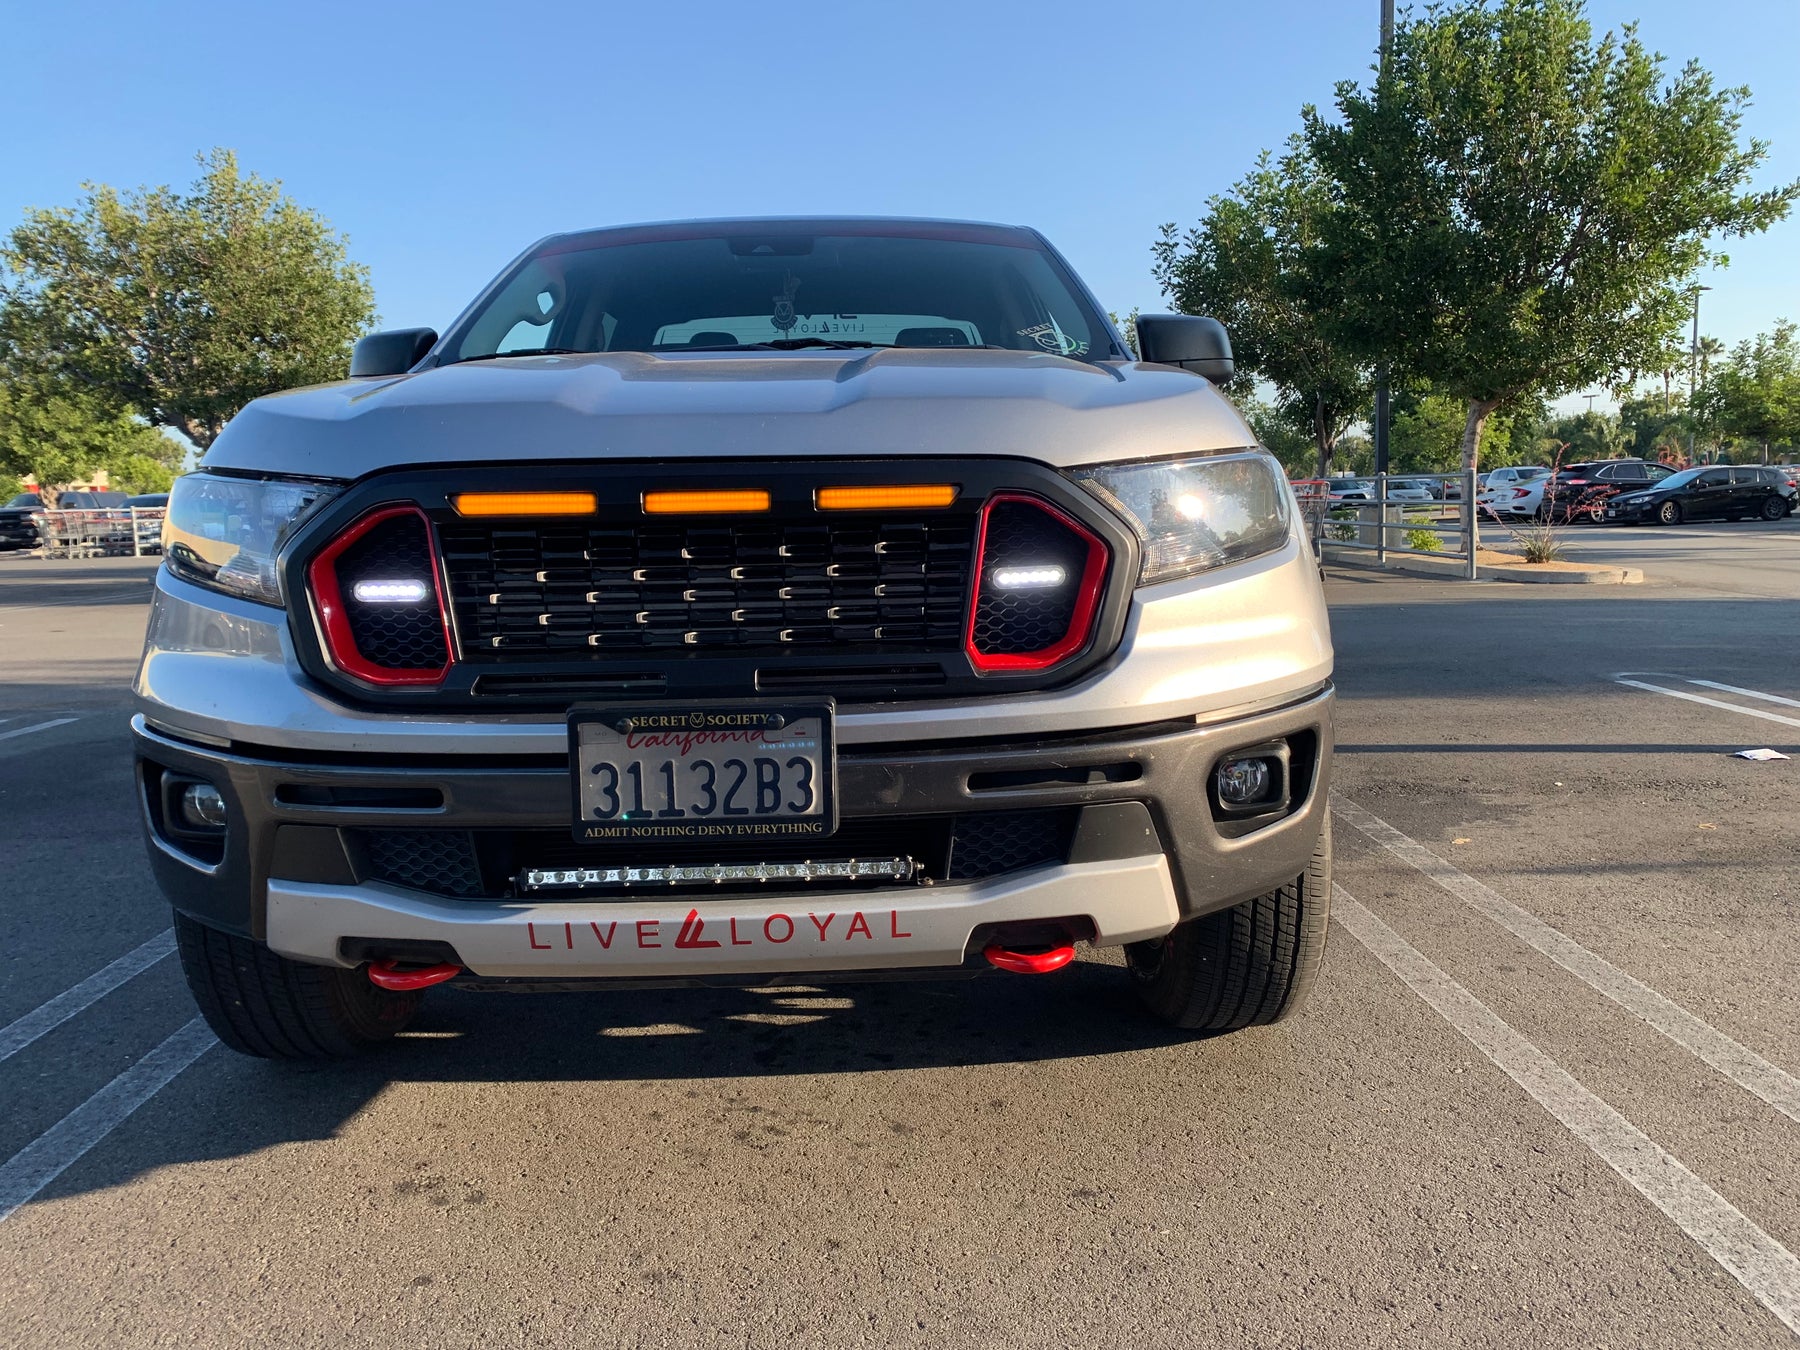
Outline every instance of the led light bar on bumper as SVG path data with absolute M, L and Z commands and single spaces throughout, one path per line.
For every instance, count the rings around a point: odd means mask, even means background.
M 1175 579 L 1266 554 L 1280 548 L 1288 536 L 1290 491 L 1277 462 L 1264 452 L 1254 452 L 1170 460 L 1114 463 L 1073 470 L 1071 476 L 1132 523 L 1143 544 L 1139 586 Z

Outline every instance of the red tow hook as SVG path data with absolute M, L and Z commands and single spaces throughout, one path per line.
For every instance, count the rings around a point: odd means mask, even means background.
M 1068 964 L 1074 959 L 1075 949 L 1071 943 L 1038 952 L 1023 952 L 1011 950 L 997 945 L 990 945 L 982 951 L 985 958 L 995 968 L 1022 974 L 1040 974 L 1052 972 Z
M 397 962 L 390 958 L 370 963 L 367 976 L 376 986 L 393 991 L 409 991 L 422 989 L 450 980 L 462 972 L 462 967 L 449 962 L 416 969 L 400 970 Z

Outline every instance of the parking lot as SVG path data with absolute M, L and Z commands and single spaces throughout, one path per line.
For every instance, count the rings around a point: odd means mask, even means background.
M 1641 587 L 1472 585 L 1333 568 L 1329 585 L 1338 655 L 1337 916 L 1322 984 L 1297 1020 L 1216 1040 L 1185 1041 L 1142 1018 L 1108 952 L 1054 976 L 747 993 L 696 991 L 525 999 L 442 991 L 393 1050 L 351 1066 L 274 1065 L 230 1055 L 195 1020 L 138 839 L 124 722 L 152 560 L 0 561 L 0 802 L 7 883 L 0 924 L 0 1344 L 341 1345 L 1374 1345 L 1791 1346 L 1800 1328 L 1800 985 L 1793 958 L 1800 876 L 1800 520 L 1768 524 L 1569 532 L 1572 558 L 1645 567 Z M 1763 745 L 1797 756 L 1768 764 L 1728 757 Z

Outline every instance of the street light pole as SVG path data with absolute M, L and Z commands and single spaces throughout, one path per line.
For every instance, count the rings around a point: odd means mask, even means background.
M 1690 373 L 1689 408 L 1690 430 L 1688 441 L 1688 459 L 1692 464 L 1695 448 L 1695 430 L 1697 379 L 1700 351 L 1698 343 L 1698 326 L 1700 297 L 1701 293 L 1711 288 L 1703 285 L 1697 285 L 1693 288 L 1693 306 L 1690 351 Z
M 1384 360 L 1377 366 L 1373 426 L 1373 448 L 1376 474 L 1386 474 L 1389 469 L 1390 375 L 1388 363 Z M 1381 0 L 1380 21 L 1380 75 L 1385 75 L 1393 38 L 1394 14 L 1394 0 Z

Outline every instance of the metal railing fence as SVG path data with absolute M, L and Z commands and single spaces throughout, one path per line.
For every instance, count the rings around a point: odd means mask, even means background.
M 1316 555 L 1323 558 L 1326 547 L 1371 553 L 1379 566 L 1395 555 L 1460 561 L 1462 579 L 1476 580 L 1480 535 L 1477 473 L 1468 470 L 1450 474 L 1379 474 L 1357 479 L 1304 479 L 1293 484 L 1313 540 Z

